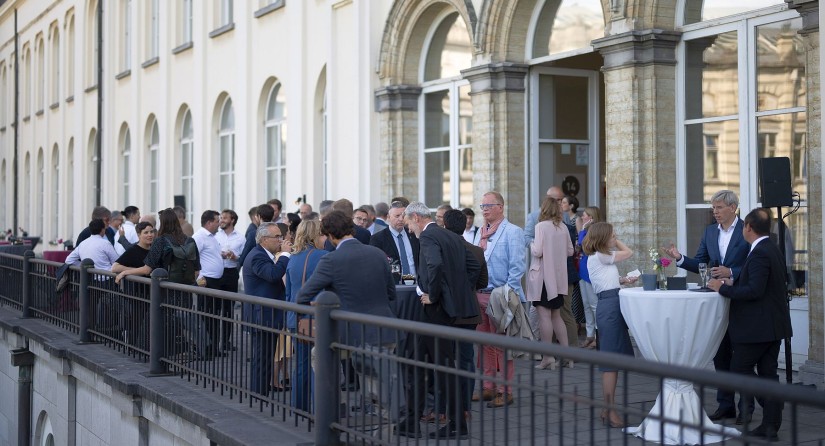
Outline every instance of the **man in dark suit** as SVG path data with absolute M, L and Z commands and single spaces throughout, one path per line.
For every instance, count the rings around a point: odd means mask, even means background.
M 405 216 L 407 224 L 420 240 L 420 251 L 417 276 L 420 298 L 424 308 L 426 322 L 454 327 L 458 323 L 466 325 L 470 320 L 481 319 L 473 288 L 480 272 L 481 267 L 460 236 L 438 226 L 432 219 L 429 208 L 424 203 L 416 202 L 406 207 Z M 431 438 L 461 438 L 468 434 L 465 413 L 468 409 L 469 393 L 456 397 L 456 387 L 460 387 L 458 378 L 455 374 L 436 373 L 435 380 L 438 388 L 436 392 L 436 407 L 441 406 L 440 398 L 446 398 L 443 402 L 450 420 L 446 426 L 430 434 Z M 399 426 L 399 432 L 416 436 L 417 421 L 424 409 L 424 392 L 423 373 L 414 369 L 407 372 L 407 398 L 410 418 Z M 453 341 L 446 339 L 439 339 L 429 336 L 418 336 L 418 359 L 449 367 L 458 368 Z
M 406 205 L 401 202 L 395 201 L 388 213 L 389 226 L 386 230 L 375 233 L 371 238 L 369 244 L 382 250 L 391 261 L 393 263 L 401 266 L 401 274 L 416 275 L 416 262 L 418 262 L 420 250 L 419 239 L 405 228 L 405 213 Z M 403 252 L 404 256 L 400 255 L 399 252 Z
M 751 245 L 751 250 L 739 275 L 735 280 L 728 278 L 710 280 L 708 286 L 731 300 L 728 329 L 733 347 L 731 372 L 754 376 L 754 366 L 759 377 L 778 382 L 777 366 L 781 340 L 793 336 L 787 299 L 786 272 L 783 257 L 776 245 L 770 242 L 771 214 L 767 208 L 757 208 L 750 212 L 744 220 L 743 236 Z M 773 440 L 778 440 L 777 432 L 781 426 L 783 403 L 778 401 L 765 400 L 762 423 L 748 434 Z
M 245 294 L 275 300 L 285 300 L 285 287 L 283 279 L 289 260 L 290 243 L 285 241 L 277 225 L 269 221 L 259 224 L 256 234 L 257 245 L 252 249 L 245 259 L 243 270 Z M 252 343 L 251 347 L 252 353 L 250 369 L 250 392 L 267 395 L 273 374 L 273 363 L 272 358 L 276 348 L 277 337 L 274 332 L 257 329 L 253 327 L 251 331 Z M 251 305 L 251 311 L 244 315 L 244 320 L 253 324 L 271 328 L 283 328 L 283 311 L 259 305 Z M 274 262 L 275 255 L 283 251 L 277 262 Z
M 683 256 L 673 244 L 665 250 L 666 254 L 677 261 L 677 266 L 697 274 L 699 262 L 707 264 L 710 277 L 717 278 L 737 278 L 749 252 L 749 246 L 743 235 L 743 224 L 736 214 L 738 206 L 738 198 L 735 193 L 729 190 L 721 190 L 713 195 L 711 199 L 713 213 L 716 223 L 706 227 L 698 249 L 694 258 Z M 753 400 L 748 401 L 748 410 L 736 417 L 735 393 L 719 389 L 717 393 L 718 409 L 708 417 L 714 421 L 729 418 L 736 418 L 736 424 L 742 424 L 750 420 L 754 407 Z M 730 371 L 732 350 L 730 337 L 727 331 L 714 358 L 715 369 L 721 371 Z

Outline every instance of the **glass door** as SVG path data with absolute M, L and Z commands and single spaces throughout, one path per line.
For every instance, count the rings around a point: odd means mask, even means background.
M 531 131 L 528 170 L 531 185 L 528 192 L 528 212 L 538 208 L 548 188 L 555 185 L 562 187 L 565 193 L 577 197 L 581 208 L 588 205 L 600 206 L 602 185 L 600 180 L 599 111 L 599 98 L 598 71 L 551 68 L 534 68 L 531 77 Z

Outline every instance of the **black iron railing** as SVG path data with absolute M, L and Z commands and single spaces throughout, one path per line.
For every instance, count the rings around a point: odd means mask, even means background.
M 601 415 L 606 408 L 616 411 L 622 423 L 635 428 L 645 419 L 650 435 L 674 438 L 679 442 L 708 443 L 715 434 L 727 444 L 767 444 L 766 439 L 739 434 L 758 425 L 758 417 L 743 425 L 708 423 L 703 409 L 715 406 L 713 395 L 717 387 L 756 397 L 758 401 L 784 401 L 785 412 L 779 438 L 786 444 L 824 444 L 825 431 L 807 425 L 806 413 L 825 413 L 825 394 L 820 391 L 737 375 L 675 366 L 626 356 L 524 340 L 457 328 L 341 311 L 338 297 L 326 291 L 318 296 L 313 307 L 167 282 L 165 270 L 154 270 L 151 278 L 130 276 L 120 284 L 114 284 L 114 274 L 92 268 L 89 262 L 70 268 L 71 286 L 56 294 L 54 272 L 61 265 L 27 256 L 0 255 L 0 303 L 20 311 L 25 316 L 41 318 L 72 332 L 82 342 L 98 342 L 147 362 L 150 375 L 175 375 L 315 433 L 316 444 L 350 443 L 389 444 L 416 443 L 419 438 L 399 436 L 399 424 L 411 418 L 416 430 L 426 437 L 440 427 L 437 423 L 421 423 L 410 408 L 422 406 L 433 408 L 435 420 L 467 420 L 466 438 L 470 444 L 629 444 L 643 441 L 604 424 Z M 513 379 L 484 377 L 480 371 L 485 365 L 478 352 L 490 345 L 504 350 L 505 357 L 517 354 Z M 485 401 L 467 402 L 465 414 L 454 401 L 468 398 L 481 380 L 512 388 L 513 403 L 491 408 Z M 663 405 L 651 412 L 655 398 L 667 390 L 670 395 L 695 391 L 699 398 L 695 406 L 685 405 L 676 413 L 666 413 Z M 620 369 L 615 403 L 608 408 L 603 399 L 600 366 Z M 576 369 L 538 370 L 533 367 L 536 354 L 574 361 Z M 296 333 L 292 314 L 315 317 L 318 331 L 310 336 Z M 421 360 L 420 345 L 437 340 L 434 360 Z M 380 327 L 379 336 L 368 343 L 355 340 Z M 474 361 L 447 361 L 443 358 L 460 357 L 459 352 L 474 354 Z M 821 432 L 816 436 L 799 436 L 805 430 Z

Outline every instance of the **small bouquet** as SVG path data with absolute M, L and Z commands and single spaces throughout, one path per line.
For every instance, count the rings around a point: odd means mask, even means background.
M 650 248 L 649 251 L 650 258 L 654 265 L 654 271 L 660 273 L 664 271 L 664 268 L 668 267 L 672 263 L 669 259 L 661 257 L 660 253 L 659 253 L 658 249 L 654 248 Z
M 64 242 L 62 238 L 58 239 L 49 241 L 49 245 L 51 246 L 55 246 L 63 244 L 63 242 Z

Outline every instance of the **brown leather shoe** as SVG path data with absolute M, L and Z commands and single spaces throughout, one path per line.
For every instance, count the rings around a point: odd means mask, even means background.
M 503 407 L 507 405 L 510 405 L 514 403 L 514 399 L 512 394 L 498 394 L 495 398 L 487 404 L 487 407 L 494 408 Z
M 480 401 L 489 401 L 493 400 L 496 396 L 496 392 L 491 389 L 485 389 L 480 393 L 474 393 L 471 400 L 475 402 Z

